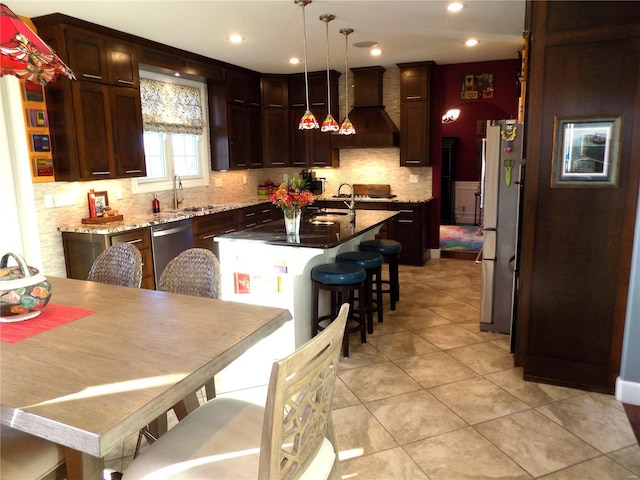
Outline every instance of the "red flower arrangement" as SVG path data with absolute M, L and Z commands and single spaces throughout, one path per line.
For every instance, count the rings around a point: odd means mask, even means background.
M 314 195 L 308 190 L 304 189 L 306 183 L 301 179 L 293 177 L 289 183 L 282 183 L 275 192 L 271 195 L 270 199 L 273 204 L 284 210 L 293 210 L 300 209 L 314 202 Z

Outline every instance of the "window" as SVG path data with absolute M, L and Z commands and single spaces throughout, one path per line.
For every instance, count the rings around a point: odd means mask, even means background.
M 145 71 L 140 71 L 140 84 L 144 133 L 144 145 L 147 177 L 132 179 L 132 190 L 134 194 L 173 189 L 173 175 L 179 175 L 184 188 L 209 185 L 209 149 L 206 108 L 206 89 L 204 83 Z

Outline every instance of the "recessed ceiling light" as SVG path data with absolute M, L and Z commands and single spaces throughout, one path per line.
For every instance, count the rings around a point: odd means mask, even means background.
M 231 34 L 228 38 L 231 43 L 237 44 L 242 43 L 245 39 L 244 37 L 238 34 Z
M 372 50 L 371 48 L 370 54 L 373 56 L 380 56 L 382 52 L 383 51 L 379 48 L 373 48 Z
M 447 10 L 451 13 L 457 13 L 461 11 L 464 7 L 463 3 L 457 2 L 452 2 L 447 6 Z
M 296 65 L 300 63 L 300 59 L 296 58 L 297 57 L 293 57 L 289 59 L 289 63 L 293 65 Z
M 466 46 L 471 47 L 475 46 L 480 42 L 476 39 L 473 38 L 469 39 L 465 42 L 465 44 Z

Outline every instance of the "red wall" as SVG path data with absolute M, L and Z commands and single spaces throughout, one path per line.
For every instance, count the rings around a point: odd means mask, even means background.
M 477 132 L 477 121 L 517 118 L 519 91 L 518 76 L 520 69 L 520 60 L 508 60 L 435 66 L 433 91 L 434 105 L 433 120 L 441 129 L 439 137 L 459 137 L 457 148 L 456 181 L 479 181 L 480 175 L 479 152 L 477 152 L 477 140 L 482 139 L 482 134 Z M 461 78 L 466 74 L 481 74 L 484 73 L 494 73 L 494 97 L 490 99 L 461 100 Z M 450 108 L 459 108 L 461 111 L 459 120 L 450 124 L 441 124 L 440 118 Z M 436 155 L 433 160 L 440 161 L 440 155 Z

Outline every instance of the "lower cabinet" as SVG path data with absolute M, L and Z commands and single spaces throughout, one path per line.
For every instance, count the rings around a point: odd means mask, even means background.
M 153 264 L 151 248 L 151 239 L 149 227 L 116 234 L 98 234 L 67 232 L 62 232 L 63 247 L 68 278 L 86 280 L 92 265 L 98 256 L 110 246 L 119 243 L 129 243 L 137 247 L 140 251 L 143 263 L 143 275 L 141 288 L 154 289 L 155 285 L 153 273 Z
M 215 237 L 229 233 L 238 230 L 237 214 L 237 210 L 225 211 L 192 218 L 192 224 L 194 239 L 194 246 L 197 248 L 204 248 L 210 250 L 215 253 Z

